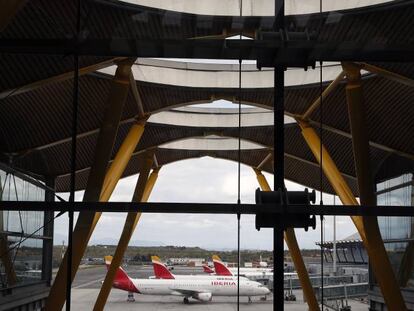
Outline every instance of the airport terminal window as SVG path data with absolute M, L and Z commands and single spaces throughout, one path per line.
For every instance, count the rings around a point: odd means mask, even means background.
M 30 239 L 29 236 L 37 230 L 43 227 L 44 221 L 44 212 L 40 212 L 30 211 L 26 212 L 12 211 L 0 211 L 0 288 L 7 288 L 40 281 L 42 278 L 43 247 L 45 238 L 43 230 L 39 230 Z M 44 201 L 45 197 L 45 190 L 33 184 L 27 180 L 20 178 L 12 173 L 0 170 L 0 197 L 1 201 Z
M 410 217 L 379 217 L 378 220 L 381 233 L 384 240 L 386 249 L 389 255 L 390 260 L 399 282 L 402 287 L 414 288 L 414 273 L 413 269 L 414 263 L 412 255 L 414 246 L 414 220 Z M 413 178 L 413 174 L 406 174 L 396 178 L 377 184 L 377 205 L 402 206 L 414 206 Z

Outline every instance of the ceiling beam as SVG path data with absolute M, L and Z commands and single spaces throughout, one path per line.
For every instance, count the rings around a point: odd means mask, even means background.
M 319 107 L 322 101 L 323 100 L 334 90 L 343 79 L 345 76 L 345 72 L 341 71 L 339 75 L 324 89 L 322 93 L 309 107 L 306 111 L 301 117 L 304 120 L 308 120 L 313 112 Z
M 23 93 L 28 91 L 32 91 L 38 88 L 42 87 L 51 83 L 61 82 L 73 78 L 74 74 L 73 70 L 63 73 L 41 80 L 36 81 L 16 88 L 5 90 L 0 93 L 0 99 L 4 99 L 11 96 Z M 92 65 L 83 67 L 79 69 L 79 75 L 81 76 L 110 66 L 114 65 L 119 61 L 126 59 L 118 56 L 118 58 L 112 58 Z
M 259 164 L 256 168 L 259 170 L 261 170 L 268 161 L 272 160 L 273 156 L 272 152 L 271 154 L 270 152 Z M 273 165 L 272 166 L 273 168 Z
M 131 69 L 130 78 L 130 84 L 132 93 L 135 101 L 137 105 L 138 111 L 138 117 L 140 118 L 144 118 L 145 116 L 145 112 L 142 98 L 138 90 L 137 86 L 137 82 L 134 77 L 133 72 Z
M 16 154 L 20 154 L 20 156 L 25 156 L 32 152 L 36 151 L 40 151 L 45 149 L 54 147 L 59 145 L 62 144 L 71 142 L 72 138 L 71 137 L 67 137 L 50 143 L 35 147 L 23 151 L 17 152 L 16 153 Z M 97 128 L 92 130 L 81 133 L 80 133 L 76 136 L 78 140 L 79 139 L 92 135 L 99 133 L 100 129 L 101 128 Z M 134 117 L 135 118 L 131 118 L 120 121 L 119 125 L 136 122 L 136 118 Z
M 388 152 L 393 153 L 402 157 L 407 158 L 411 160 L 414 160 L 414 154 L 412 154 L 393 148 L 383 144 L 378 143 L 373 141 L 369 141 L 369 145 L 372 147 Z M 352 139 L 351 133 L 328 125 L 327 124 L 323 124 L 323 130 L 351 139 Z M 320 128 L 320 123 L 319 121 L 315 121 L 311 119 L 306 120 L 306 123 L 307 122 L 314 127 Z M 285 114 L 293 118 L 303 120 L 301 115 L 296 114 L 285 111 Z
M 369 141 L 369 145 L 374 148 L 380 149 L 380 150 L 388 152 L 393 153 L 402 157 L 407 158 L 411 160 L 414 160 L 414 155 L 394 148 L 378 143 L 373 141 Z M 334 133 L 347 138 L 352 139 L 351 133 L 332 127 L 325 124 L 324 123 L 323 128 L 323 129 L 329 132 Z M 309 124 L 310 124 L 314 127 L 319 127 L 320 123 L 316 121 L 310 120 L 308 120 Z
M 285 153 L 285 157 L 293 159 L 301 162 L 312 166 L 315 167 L 320 168 L 320 166 L 318 163 L 307 160 L 288 153 Z M 356 181 L 356 177 L 342 172 L 340 172 L 342 176 L 353 180 Z
M 366 63 L 356 63 L 356 65 L 360 67 L 362 69 L 370 72 L 377 75 L 385 78 L 402 84 L 410 87 L 414 87 L 414 79 L 412 79 L 402 75 L 396 73 L 377 66 Z

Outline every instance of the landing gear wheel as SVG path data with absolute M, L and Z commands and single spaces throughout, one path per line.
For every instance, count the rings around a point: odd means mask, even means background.
M 285 301 L 296 301 L 296 296 L 293 294 L 286 294 L 285 297 Z
M 262 297 L 261 298 L 260 297 L 261 301 L 266 301 L 267 300 L 267 296 Z
M 248 303 L 252 303 L 252 300 L 250 296 L 248 298 Z
M 135 302 L 134 296 L 132 292 L 128 292 L 128 295 L 127 302 Z
M 184 305 L 185 304 L 189 304 L 189 300 L 186 296 L 183 300 Z

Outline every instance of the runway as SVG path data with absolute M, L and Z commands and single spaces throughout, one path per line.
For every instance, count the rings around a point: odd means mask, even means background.
M 232 311 L 237 310 L 237 297 L 213 297 L 212 302 L 200 302 L 190 298 L 190 304 L 186 305 L 182 303 L 182 298 L 177 296 L 160 296 L 134 295 L 135 302 L 127 302 L 127 292 L 112 288 L 105 310 L 123 311 L 136 310 L 154 311 L 163 310 L 180 311 L 178 310 L 205 311 L 213 310 Z M 106 268 L 102 266 L 82 268 L 77 274 L 72 287 L 72 309 L 77 311 L 92 310 L 102 282 L 105 276 Z M 260 297 L 252 297 L 253 302 L 248 304 L 247 297 L 240 297 L 240 310 L 247 311 L 268 311 L 272 310 L 272 296 L 270 295 L 266 301 L 260 300 Z M 125 266 L 124 268 L 132 278 L 147 278 L 152 275 L 152 266 Z M 307 310 L 307 306 L 302 297 L 302 291 L 294 291 L 297 297 L 297 301 L 293 302 L 285 302 L 285 310 L 292 311 Z M 180 267 L 176 267 L 173 272 L 176 274 L 203 274 L 202 268 Z M 368 310 L 368 305 L 352 301 L 352 311 L 357 311 Z

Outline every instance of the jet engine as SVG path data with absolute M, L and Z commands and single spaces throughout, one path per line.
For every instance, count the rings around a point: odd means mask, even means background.
M 211 301 L 212 299 L 212 294 L 207 292 L 205 293 L 198 293 L 193 296 L 193 298 L 204 302 Z

